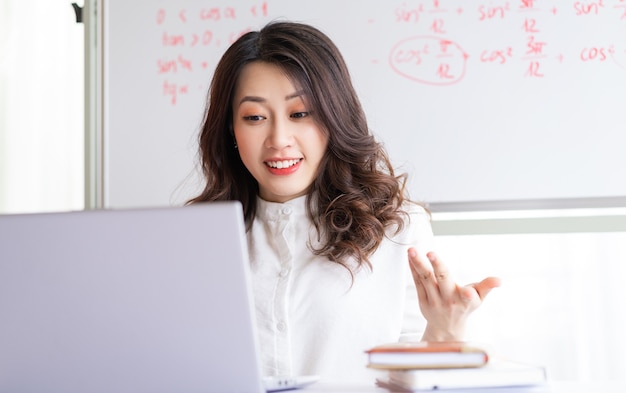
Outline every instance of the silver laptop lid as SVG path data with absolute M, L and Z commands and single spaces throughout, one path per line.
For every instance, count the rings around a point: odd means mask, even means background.
M 0 391 L 22 392 L 261 392 L 262 388 L 249 281 L 247 251 L 241 206 L 233 201 L 191 206 L 155 209 L 111 210 L 0 216 Z

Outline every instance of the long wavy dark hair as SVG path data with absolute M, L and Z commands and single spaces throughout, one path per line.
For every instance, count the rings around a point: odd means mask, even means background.
M 199 139 L 200 164 L 206 183 L 202 192 L 187 203 L 227 200 L 237 200 L 242 202 L 247 229 L 251 227 L 257 208 L 258 183 L 245 167 L 234 144 L 232 132 L 233 116 L 232 102 L 237 80 L 243 68 L 251 62 L 266 62 L 280 67 L 297 87 L 302 88 L 311 105 L 311 114 L 320 128 L 328 137 L 328 148 L 320 164 L 319 172 L 307 193 L 307 211 L 321 239 L 321 246 L 311 251 L 345 267 L 352 272 L 354 268 L 365 265 L 371 268 L 369 258 L 378 247 L 388 231 L 398 232 L 403 229 L 406 175 L 395 175 L 389 159 L 382 146 L 370 132 L 363 109 L 353 87 L 347 67 L 337 47 L 323 32 L 309 25 L 291 22 L 272 22 L 259 31 L 249 32 L 242 36 L 227 49 L 217 66 L 211 83 L 205 115 Z M 348 261 L 356 261 L 356 266 Z

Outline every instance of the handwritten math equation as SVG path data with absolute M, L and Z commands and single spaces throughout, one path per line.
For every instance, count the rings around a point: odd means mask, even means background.
M 397 24 L 421 26 L 420 32 L 425 33 L 400 40 L 392 49 L 389 55 L 389 64 L 396 73 L 415 82 L 433 85 L 446 85 L 458 83 L 465 77 L 469 58 L 484 64 L 504 66 L 511 64 L 522 65 L 520 71 L 525 78 L 546 78 L 546 64 L 550 62 L 578 61 L 582 62 L 611 63 L 626 70 L 626 41 L 621 37 L 614 37 L 618 42 L 598 42 L 578 48 L 575 59 L 567 58 L 561 50 L 552 43 L 550 35 L 544 34 L 549 24 L 559 24 L 561 15 L 568 15 L 569 20 L 575 20 L 580 28 L 585 29 L 585 19 L 598 18 L 626 26 L 626 0 L 556 1 L 530 0 L 471 2 L 450 2 L 434 0 L 414 3 L 406 2 L 395 8 L 394 17 Z M 453 37 L 448 34 L 448 27 L 462 19 L 471 19 L 474 26 L 494 25 L 493 34 L 501 34 L 500 27 L 503 22 L 519 32 L 519 43 L 494 47 L 486 46 L 474 53 L 468 53 L 464 48 L 463 37 Z
M 156 60 L 156 73 L 161 76 L 162 92 L 172 105 L 176 105 L 180 96 L 188 94 L 191 89 L 206 89 L 206 84 L 194 84 L 192 74 L 201 72 L 205 75 L 210 75 L 217 62 L 204 58 L 201 54 L 214 53 L 219 50 L 224 50 L 241 36 L 251 30 L 249 27 L 239 28 L 232 26 L 241 26 L 241 20 L 264 20 L 269 16 L 268 1 L 262 1 L 248 6 L 209 6 L 191 10 L 183 8 L 174 10 L 163 8 L 157 9 L 154 22 L 159 32 L 158 44 L 161 48 L 160 55 Z M 188 77 L 180 78 L 181 74 Z
M 389 59 L 386 63 L 396 75 L 419 84 L 439 86 L 459 83 L 469 73 L 467 64 L 472 64 L 472 69 L 494 67 L 511 67 L 519 77 L 539 80 L 559 71 L 555 66 L 576 62 L 590 64 L 606 64 L 626 72 L 626 0 L 593 0 L 573 1 L 551 0 L 486 0 L 476 1 L 442 0 L 408 0 L 386 5 L 385 12 L 375 16 L 373 27 L 380 30 L 375 33 L 393 36 L 396 43 L 387 48 L 374 48 L 377 55 Z M 154 43 L 159 49 L 154 71 L 159 79 L 161 93 L 171 105 L 176 105 L 184 95 L 207 88 L 206 79 L 210 77 L 222 52 L 239 37 L 251 30 L 251 26 L 260 26 L 281 15 L 279 0 L 250 0 L 219 6 L 164 6 L 153 11 L 152 22 L 155 30 Z M 618 26 L 623 34 L 608 39 L 587 40 L 572 52 L 563 51 L 557 38 L 563 39 L 563 32 L 558 33 L 564 19 L 575 28 L 584 30 L 587 37 L 595 34 L 587 25 L 595 20 Z M 487 37 L 505 38 L 510 41 L 483 39 L 476 45 L 475 30 L 487 31 Z

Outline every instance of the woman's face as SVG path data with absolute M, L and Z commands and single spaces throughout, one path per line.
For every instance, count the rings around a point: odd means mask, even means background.
M 233 101 L 233 122 L 234 134 L 241 159 L 248 170 L 258 182 L 261 198 L 271 202 L 283 202 L 306 194 L 316 175 L 321 161 L 327 149 L 328 140 L 313 119 L 307 99 L 278 66 L 262 62 L 254 62 L 245 66 L 238 80 Z

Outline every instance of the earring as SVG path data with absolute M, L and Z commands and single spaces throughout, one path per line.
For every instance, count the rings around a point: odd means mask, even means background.
M 234 135 L 233 127 L 232 124 L 229 124 L 229 128 L 230 134 L 233 139 L 233 143 L 234 149 L 238 149 L 238 147 L 236 139 Z

